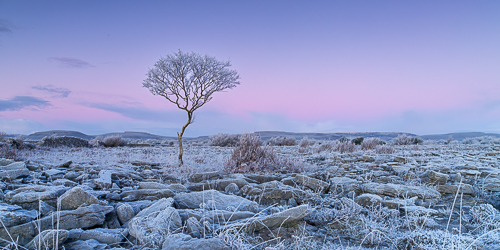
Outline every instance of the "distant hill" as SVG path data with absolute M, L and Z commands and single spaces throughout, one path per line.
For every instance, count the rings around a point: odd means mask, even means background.
M 472 138 L 485 136 L 489 136 L 497 138 L 500 138 L 500 134 L 493 133 L 473 132 L 464 132 L 462 133 L 453 133 L 443 134 L 425 135 L 419 136 L 422 138 L 426 140 L 440 140 L 442 139 L 447 140 L 451 135 L 453 139 L 453 140 L 457 140 L 459 141 L 463 140 L 467 138 Z
M 398 135 L 405 134 L 409 136 L 416 136 L 415 134 L 398 132 L 367 132 L 333 133 L 299 133 L 276 131 L 259 131 L 254 133 L 260 135 L 262 140 L 268 140 L 273 137 L 293 137 L 297 140 L 301 140 L 302 138 L 306 137 L 310 139 L 321 140 L 336 140 L 342 137 L 345 137 L 349 139 L 352 139 L 360 137 L 366 138 L 371 137 L 377 137 L 383 140 L 387 141 L 392 139 L 398 136 Z
M 360 132 L 338 133 L 300 133 L 277 131 L 258 131 L 254 133 L 260 136 L 262 140 L 266 141 L 273 137 L 293 137 L 297 140 L 300 140 L 305 137 L 317 140 L 336 140 L 342 137 L 346 137 L 352 139 L 359 137 L 367 138 L 370 137 L 377 137 L 383 140 L 388 141 L 402 134 L 405 134 L 409 136 L 419 136 L 415 134 L 399 132 Z M 88 140 L 92 139 L 98 136 L 104 138 L 113 135 L 119 135 L 127 139 L 140 139 L 145 140 L 149 139 L 164 140 L 177 140 L 177 137 L 156 135 L 144 132 L 135 132 L 131 131 L 107 133 L 99 135 L 88 135 L 77 131 L 57 130 L 50 130 L 52 131 L 37 132 L 27 135 L 23 135 L 24 138 L 28 140 L 39 140 L 46 136 L 71 136 Z M 486 136 L 490 136 L 500 138 L 500 134 L 493 133 L 473 132 L 465 132 L 463 133 L 433 134 L 431 135 L 420 135 L 420 137 L 425 140 L 447 140 L 451 135 L 455 141 L 456 140 L 460 141 L 465 139 Z M 184 139 L 188 141 L 205 140 L 209 139 L 209 136 L 200 136 L 198 137 L 184 137 Z M 6 137 L 15 137 L 20 135 L 6 135 Z

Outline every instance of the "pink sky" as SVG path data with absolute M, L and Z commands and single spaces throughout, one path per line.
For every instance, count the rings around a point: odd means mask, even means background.
M 173 136 L 186 121 L 187 115 L 161 97 L 154 96 L 141 86 L 147 71 L 160 57 L 178 50 L 212 55 L 222 60 L 230 59 L 241 78 L 241 85 L 224 93 L 217 93 L 212 101 L 197 111 L 197 121 L 187 129 L 187 136 L 269 130 L 299 132 L 395 131 L 424 134 L 471 131 L 500 132 L 500 3 L 496 1 L 471 2 L 467 1 L 369 2 L 355 1 L 343 2 L 317 1 L 310 3 L 299 1 L 253 1 L 249 2 L 193 1 L 173 3 L 161 1 L 81 1 L 0 1 L 0 132 L 29 134 L 33 132 L 58 129 L 75 130 L 90 134 L 126 131 L 140 131 Z

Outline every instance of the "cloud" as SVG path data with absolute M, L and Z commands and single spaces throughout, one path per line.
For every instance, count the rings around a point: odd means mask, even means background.
M 24 119 L 0 119 L 0 131 L 4 132 L 8 134 L 30 134 L 36 131 L 41 131 L 45 128 L 44 127 L 41 123 L 36 121 Z
M 171 111 L 161 110 L 156 110 L 150 109 L 135 105 L 136 106 L 131 106 L 127 103 L 121 102 L 121 105 L 110 104 L 100 103 L 88 103 L 83 105 L 85 106 L 95 108 L 120 114 L 125 117 L 138 120 L 151 121 L 163 121 L 174 120 L 187 119 L 186 116 L 187 116 L 185 112 L 180 110 Z
M 20 110 L 24 108 L 31 107 L 37 107 L 41 108 L 46 106 L 50 106 L 50 102 L 35 97 L 29 96 L 17 96 L 9 100 L 0 100 L 0 112 L 3 111 L 11 111 Z
M 52 97 L 60 97 L 64 98 L 69 96 L 68 95 L 72 92 L 69 90 L 64 88 L 60 88 L 56 87 L 53 85 L 47 85 L 43 86 L 39 85 L 37 86 L 32 86 L 32 89 L 40 90 L 43 91 L 56 94 Z
M 51 57 L 47 59 L 51 62 L 55 62 L 58 63 L 61 67 L 76 68 L 84 68 L 95 67 L 89 63 L 82 60 L 76 58 L 64 57 Z
M 9 34 L 13 33 L 12 28 L 13 30 L 13 26 L 8 21 L 4 19 L 0 19 L 0 34 Z

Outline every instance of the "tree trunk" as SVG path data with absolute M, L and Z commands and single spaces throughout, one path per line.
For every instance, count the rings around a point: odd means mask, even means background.
M 189 112 L 188 110 L 188 119 L 187 123 L 183 126 L 181 131 L 180 133 L 176 133 L 178 134 L 179 150 L 179 154 L 178 158 L 179 162 L 179 166 L 183 165 L 183 150 L 182 141 L 182 137 L 185 131 L 185 130 L 190 123 L 191 125 L 192 119 L 192 112 Z

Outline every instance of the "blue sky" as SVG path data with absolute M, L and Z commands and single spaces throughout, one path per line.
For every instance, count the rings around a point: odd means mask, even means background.
M 37 131 L 57 129 L 75 130 L 90 134 L 125 131 L 140 131 L 173 136 L 187 120 L 186 114 L 161 97 L 152 95 L 142 84 L 147 72 L 160 57 L 180 50 L 212 55 L 221 60 L 230 60 L 241 77 L 241 86 L 223 93 L 217 93 L 212 101 L 197 111 L 196 122 L 188 127 L 186 136 L 208 135 L 219 132 L 234 133 L 268 130 L 308 132 L 396 131 L 425 134 L 471 131 L 500 132 L 500 21 L 500 1 L 176 1 L 0 1 L 0 131 L 28 134 Z

